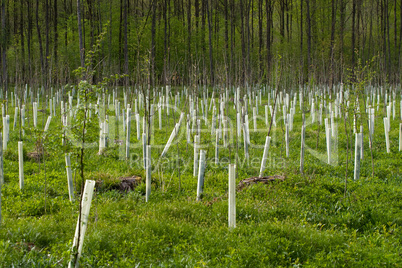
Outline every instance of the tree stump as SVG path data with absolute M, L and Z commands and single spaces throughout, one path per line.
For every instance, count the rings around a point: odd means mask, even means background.
M 285 177 L 286 176 L 280 175 L 272 175 L 274 176 L 257 177 L 253 177 L 245 179 L 240 181 L 237 187 L 237 190 L 240 191 L 244 189 L 244 188 L 253 184 L 261 183 L 266 184 L 277 180 L 284 181 Z

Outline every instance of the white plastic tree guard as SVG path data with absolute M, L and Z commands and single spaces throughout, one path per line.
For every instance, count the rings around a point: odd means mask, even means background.
M 198 176 L 197 193 L 197 201 L 199 201 L 203 192 L 204 184 L 204 176 L 205 166 L 206 154 L 205 150 L 200 150 L 200 156 L 198 172 Z
M 151 163 L 151 145 L 147 145 L 146 148 L 146 168 L 145 166 L 146 172 L 146 203 L 147 201 L 148 203 L 151 192 L 151 174 L 152 170 Z
M 301 144 L 300 161 L 300 173 L 303 174 L 304 172 L 304 158 L 305 142 L 305 126 L 303 123 L 301 130 Z
M 228 189 L 229 193 L 228 192 L 229 197 L 228 204 L 228 227 L 231 228 L 235 228 L 236 226 L 236 205 L 235 198 L 236 190 L 235 171 L 236 167 L 234 164 L 230 164 L 229 167 L 229 185 Z
M 19 168 L 19 185 L 20 189 L 23 189 L 24 187 L 24 178 L 23 161 L 23 143 L 24 142 L 20 141 L 18 143 L 18 150 Z
M 270 143 L 271 138 L 270 136 L 266 136 L 266 139 L 264 147 L 263 155 L 261 163 L 260 172 L 259 176 L 262 177 L 263 175 L 263 173 L 266 167 L 266 164 L 268 156 Z
M 356 133 L 355 136 L 355 156 L 354 175 L 354 180 L 358 180 L 360 176 L 360 169 L 361 153 L 362 135 L 361 133 Z
M 76 253 L 76 257 L 72 257 L 69 263 L 68 268 L 74 268 L 72 267 L 79 268 L 79 259 L 81 256 L 84 242 L 84 238 L 85 234 L 88 224 L 89 213 L 92 200 L 95 183 L 95 181 L 91 180 L 86 180 L 81 204 L 81 214 L 78 218 L 73 243 L 73 253 L 78 244 L 78 250 Z
M 65 153 L 66 170 L 67 176 L 67 181 L 69 196 L 69 200 L 72 201 L 74 200 L 73 181 L 72 178 L 71 161 L 70 158 L 70 154 Z
M 131 108 L 127 108 L 127 117 L 126 115 L 127 120 L 126 134 L 126 142 L 125 155 L 126 159 L 129 159 L 130 149 L 130 144 L 131 126 Z
M 389 132 L 389 119 L 385 117 L 384 120 L 384 128 L 386 144 L 386 149 L 387 153 L 390 153 L 390 149 Z

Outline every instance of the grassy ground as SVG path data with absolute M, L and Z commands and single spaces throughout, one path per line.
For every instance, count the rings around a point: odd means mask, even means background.
M 290 133 L 290 156 L 285 158 L 284 128 L 278 114 L 278 124 L 273 129 L 267 175 L 285 175 L 286 179 L 265 185 L 257 184 L 236 192 L 237 225 L 236 229 L 228 229 L 227 189 L 228 185 L 228 162 L 235 162 L 236 145 L 220 149 L 221 164 L 215 165 L 211 159 L 207 163 L 203 201 L 196 202 L 197 179 L 193 175 L 193 147 L 186 144 L 184 123 L 178 145 L 172 145 L 165 159 L 158 159 L 174 125 L 172 113 L 169 117 L 163 113 L 163 128 L 159 131 L 157 115 L 155 119 L 155 134 L 152 141 L 153 181 L 150 203 L 144 202 L 145 185 L 140 185 L 133 191 L 126 193 L 111 189 L 117 182 L 116 178 L 137 175 L 144 177 L 141 142 L 137 141 L 135 121 L 132 121 L 132 148 L 130 161 L 123 158 L 118 145 L 111 145 L 103 155 L 97 155 L 98 148 L 86 149 L 85 168 L 86 179 L 103 180 L 103 187 L 98 187 L 92 203 L 81 263 L 82 267 L 140 267 L 145 266 L 180 267 L 341 267 L 357 267 L 402 266 L 401 244 L 402 234 L 402 196 L 401 173 L 402 153 L 398 151 L 398 133 L 399 120 L 392 120 L 390 134 L 391 152 L 386 154 L 382 110 L 377 115 L 373 147 L 374 177 L 371 176 L 372 166 L 367 134 L 364 139 L 364 155 L 360 180 L 353 182 L 354 138 L 348 142 L 353 145 L 346 168 L 346 138 L 343 119 L 338 119 L 337 163 L 329 165 L 312 155 L 311 150 L 326 157 L 324 126 L 320 128 L 317 148 L 318 124 L 308 124 L 306 132 L 306 145 L 312 149 L 305 152 L 305 175 L 299 174 L 301 114 L 297 108 L 293 129 Z M 69 202 L 64 157 L 65 148 L 61 148 L 60 117 L 55 117 L 52 121 L 45 145 L 45 162 L 28 158 L 35 149 L 35 133 L 28 127 L 24 137 L 25 160 L 24 164 L 25 188 L 20 190 L 18 184 L 17 130 L 11 132 L 7 150 L 4 154 L 5 183 L 2 188 L 2 222 L 0 228 L 0 267 L 66 267 L 69 260 L 78 213 L 78 202 Z M 239 158 L 236 181 L 258 175 L 267 128 L 263 119 L 259 119 L 257 132 L 253 132 L 253 123 L 250 119 L 251 148 L 249 161 L 244 160 L 243 141 L 239 142 Z M 201 141 L 209 159 L 213 158 L 215 137 L 211 137 L 209 128 L 204 123 Z M 266 100 L 259 107 L 259 115 L 263 117 Z M 78 171 L 74 172 L 77 190 L 80 184 Z M 235 122 L 234 109 L 230 106 L 230 118 Z M 72 155 L 72 163 L 77 167 L 76 158 Z M 176 166 L 178 150 L 180 167 Z M 345 193 L 345 172 L 348 174 Z M 235 130 L 230 132 L 236 140 Z

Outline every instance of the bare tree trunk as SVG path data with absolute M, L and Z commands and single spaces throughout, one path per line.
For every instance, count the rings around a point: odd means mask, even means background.
M 2 69 L 2 85 L 3 91 L 7 91 L 8 87 L 8 76 L 7 72 L 6 51 L 7 42 L 6 21 L 6 16 L 7 16 L 5 7 L 6 5 L 6 0 L 2 0 L 1 5 L 1 23 L 2 27 L 1 36 L 2 36 L 1 41 L 1 45 Z
M 213 85 L 214 85 L 214 66 L 213 59 L 212 40 L 212 35 L 211 16 L 209 8 L 209 0 L 207 0 L 206 3 L 206 5 L 208 21 L 209 39 L 209 52 L 210 70 L 210 84 Z
M 387 0 L 381 0 L 381 11 L 382 35 L 383 40 L 384 66 L 385 70 L 387 70 L 388 63 L 387 60 L 387 37 L 386 39 L 387 33 L 386 14 L 385 1 Z
M 40 56 L 41 70 L 40 75 L 42 84 L 43 82 L 44 64 L 43 54 L 42 41 L 40 28 L 39 23 L 39 0 L 36 0 L 36 25 L 38 36 L 39 50 Z
M 230 19 L 231 29 L 230 44 L 231 42 L 230 57 L 230 72 L 231 80 L 232 84 L 234 80 L 235 66 L 234 60 L 234 56 L 235 44 L 234 46 L 235 38 L 235 29 L 234 18 L 235 14 L 234 9 L 234 0 L 231 0 L 231 6 L 230 4 L 231 14 Z
M 191 2 L 193 1 L 189 0 L 188 0 L 187 9 L 187 73 L 186 71 L 187 77 L 187 84 L 190 85 L 191 85 L 191 77 L 190 73 L 192 61 L 191 42 Z M 165 31 L 165 39 L 166 37 L 166 29 Z M 165 49 L 166 51 L 166 46 Z
M 153 0 L 152 3 L 152 19 L 151 38 L 151 57 L 150 61 L 151 67 L 149 83 L 148 87 L 154 86 L 155 81 L 155 41 L 156 25 L 155 27 L 156 21 L 156 4 L 157 6 L 156 0 Z
M 351 39 L 352 45 L 352 65 L 353 69 L 355 65 L 355 50 L 356 28 L 355 24 L 356 26 L 355 20 L 356 22 L 356 0 L 353 0 L 352 7 L 352 41 Z
M 283 43 L 285 38 L 285 0 L 280 0 L 279 3 L 280 8 L 279 17 L 279 24 L 281 40 L 281 43 Z
M 224 52 L 225 60 L 225 65 L 226 83 L 228 87 L 230 84 L 230 80 L 229 75 L 230 77 L 229 68 L 229 42 L 228 15 L 228 0 L 224 0 L 224 14 L 225 28 L 224 32 L 225 46 L 225 54 Z
M 240 70 L 240 74 L 241 84 L 242 82 L 245 86 L 246 80 L 245 73 L 247 73 L 246 60 L 246 46 L 245 42 L 246 42 L 245 26 L 244 17 L 245 17 L 244 12 L 245 8 L 242 2 L 246 0 L 240 0 L 240 10 L 241 28 L 241 51 L 242 55 L 241 62 L 242 70 Z
M 307 55 L 308 73 L 307 72 L 308 79 L 310 82 L 310 78 L 311 60 L 311 41 L 312 37 L 311 32 L 311 23 L 310 4 L 310 0 L 306 0 L 307 16 L 307 50 L 308 48 Z
M 401 55 L 402 39 L 402 4 L 400 4 L 400 12 L 399 16 L 400 18 L 399 39 L 398 57 L 398 63 L 399 73 L 401 73 Z M 401 83 L 401 81 L 398 82 Z
M 50 26 L 49 13 L 49 0 L 46 0 L 45 3 L 45 39 L 46 37 L 45 46 L 45 65 L 44 70 L 45 84 L 44 82 L 45 89 L 47 89 L 49 85 L 48 77 L 50 76 L 48 75 L 49 69 L 49 52 L 50 40 L 49 35 L 50 29 L 49 31 Z
M 31 82 L 32 76 L 32 68 L 31 64 L 32 50 L 32 7 L 32 3 L 31 1 L 27 1 L 27 5 L 28 27 L 27 41 L 28 51 L 28 82 Z
M 55 70 L 60 74 L 58 71 L 58 30 L 57 26 L 58 22 L 57 17 L 58 19 L 57 1 L 58 0 L 54 0 L 54 38 L 54 58 Z M 55 76 L 58 77 L 58 75 Z
M 397 28 L 398 30 L 397 25 L 397 2 L 398 1 L 394 0 L 394 51 L 395 55 L 394 53 L 395 58 L 397 58 L 397 35 L 398 33 Z
M 81 9 L 80 0 L 77 0 L 77 13 L 78 27 L 79 41 L 80 57 L 81 67 L 85 67 L 84 51 L 83 44 L 83 39 L 81 21 Z
M 205 21 L 206 17 L 206 4 L 208 0 L 204 0 L 202 1 L 201 10 L 201 48 L 202 52 L 201 56 L 202 66 L 202 78 L 203 84 L 206 84 L 205 62 L 206 49 L 205 40 L 205 33 L 206 25 Z
M 386 29 L 387 36 L 388 54 L 388 72 L 391 76 L 391 63 L 392 65 L 391 57 L 391 53 L 390 42 L 391 44 L 390 38 L 390 34 L 389 15 L 389 0 L 384 0 L 386 1 L 385 10 L 386 25 L 387 31 Z
M 331 29 L 331 34 L 330 53 L 331 65 L 330 80 L 329 87 L 330 85 L 331 93 L 332 93 L 333 86 L 334 80 L 334 46 L 335 34 L 336 16 L 336 11 L 335 0 L 332 0 L 331 17 L 332 22 Z
M 303 4 L 304 0 L 300 1 L 300 59 L 301 73 L 302 77 L 301 81 L 304 85 L 304 59 L 303 54 L 304 56 L 303 49 L 303 38 L 304 34 L 303 27 L 304 20 L 303 19 Z
M 343 59 L 344 43 L 344 39 L 345 21 L 346 21 L 345 17 L 346 9 L 346 5 L 345 0 L 340 0 L 340 64 L 341 69 L 339 78 L 342 80 L 343 70 L 344 61 Z
M 109 52 L 108 59 L 108 68 L 109 74 L 112 74 L 111 59 L 112 61 L 112 1 L 109 1 L 109 27 L 108 48 Z
M 20 5 L 20 26 L 21 50 L 21 82 L 24 83 L 25 83 L 26 79 L 25 66 L 25 47 L 24 28 L 24 17 L 23 12 L 24 6 L 24 2 L 21 2 Z
M 267 82 L 270 81 L 270 77 L 272 61 L 272 32 L 271 34 L 272 26 L 272 16 L 273 10 L 272 1 L 268 0 L 266 0 L 266 10 L 267 18 L 266 29 L 267 35 L 266 39 L 267 55 Z
M 263 20 L 263 0 L 259 0 L 258 3 L 258 30 L 259 48 L 258 52 L 259 58 L 259 66 L 258 73 L 261 78 L 263 71 L 263 66 L 262 68 L 263 62 L 262 52 L 263 48 L 263 24 L 262 26 Z
M 168 54 L 167 56 L 168 50 L 168 32 L 167 34 L 168 29 L 167 12 L 167 0 L 164 0 L 163 16 L 164 20 L 164 59 L 163 78 L 163 85 L 167 86 L 166 85 L 168 84 L 167 73 L 167 60 Z M 188 40 L 188 45 L 190 42 L 190 40 Z
M 129 80 L 128 74 L 129 76 L 129 69 L 128 50 L 128 27 L 127 22 L 128 4 L 128 0 L 124 0 L 124 6 L 125 4 L 124 13 L 124 72 L 127 76 L 125 78 L 125 85 L 127 88 Z
M 87 0 L 88 12 L 90 27 L 90 47 L 92 48 L 95 42 L 94 31 L 94 25 L 93 4 L 93 0 Z
M 124 57 L 122 54 L 123 50 L 122 46 L 123 42 L 123 12 L 124 6 L 123 1 L 125 0 L 120 0 L 120 10 L 119 27 L 119 47 L 118 58 L 119 68 L 119 72 L 122 72 L 122 58 Z

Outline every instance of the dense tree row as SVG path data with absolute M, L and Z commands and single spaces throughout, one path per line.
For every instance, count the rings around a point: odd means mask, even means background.
M 71 71 L 85 64 L 84 51 L 90 50 L 98 41 L 100 33 L 104 33 L 101 42 L 102 46 L 97 58 L 92 64 L 97 72 L 95 79 L 112 74 L 129 74 L 120 83 L 157 85 L 170 84 L 217 84 L 236 85 L 275 81 L 280 74 L 281 80 L 287 83 L 302 83 L 311 82 L 331 84 L 346 80 L 348 68 L 354 68 L 360 59 L 363 63 L 374 58 L 372 67 L 376 72 L 375 83 L 399 83 L 401 74 L 402 10 L 401 0 L 199 0 L 1 0 L 1 86 L 30 83 L 47 86 L 72 82 L 76 79 Z M 282 67 L 279 73 L 278 66 Z

